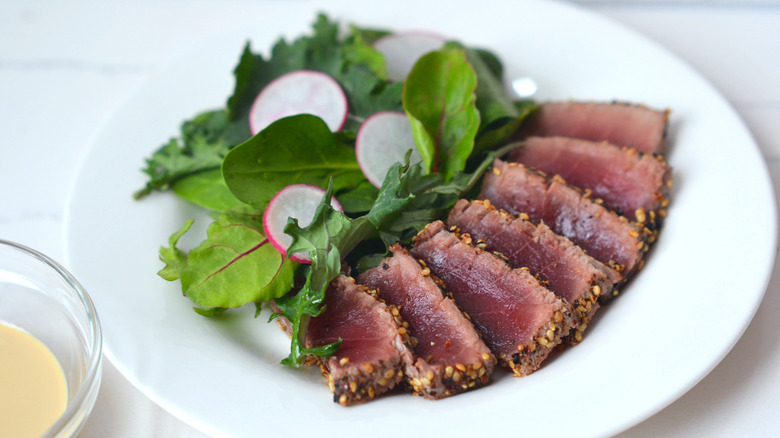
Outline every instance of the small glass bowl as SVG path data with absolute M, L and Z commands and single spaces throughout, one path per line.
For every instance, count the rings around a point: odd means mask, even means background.
M 42 437 L 74 437 L 81 430 L 94 405 L 100 384 L 102 368 L 102 338 L 100 324 L 93 304 L 87 293 L 74 277 L 58 263 L 37 251 L 9 241 L 0 240 L 0 323 L 17 327 L 33 335 L 50 349 L 59 362 L 64 372 L 68 392 L 66 410 Z

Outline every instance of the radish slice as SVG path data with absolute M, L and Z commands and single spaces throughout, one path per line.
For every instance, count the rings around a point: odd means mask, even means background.
M 403 81 L 407 76 L 418 59 L 426 53 L 440 49 L 446 40 L 443 36 L 431 33 L 420 33 L 410 32 L 389 35 L 378 39 L 374 44 L 374 48 L 384 55 L 385 59 L 388 79 L 392 81 Z
M 292 237 L 283 232 L 289 217 L 296 218 L 301 228 L 309 225 L 312 221 L 316 210 L 326 192 L 323 188 L 305 184 L 294 184 L 285 187 L 273 197 L 263 215 L 263 226 L 266 236 L 274 247 L 283 254 L 287 255 L 287 248 L 292 244 Z M 290 259 L 304 263 L 311 263 L 308 253 L 303 252 L 294 254 Z M 339 211 L 344 211 L 336 199 L 332 197 L 330 206 Z
M 249 122 L 252 135 L 256 134 L 275 121 L 285 117 L 300 114 L 310 114 L 318 116 L 323 119 L 332 132 L 336 132 L 342 128 L 346 120 L 348 107 L 346 95 L 336 80 L 330 76 L 321 72 L 306 70 L 299 70 L 281 76 L 273 80 L 258 94 L 249 112 Z
M 412 164 L 422 160 L 416 148 L 410 124 L 406 114 L 395 111 L 383 111 L 370 116 L 361 126 L 356 137 L 356 156 L 359 166 L 369 182 L 376 187 L 380 188 L 390 167 L 397 162 L 402 162 L 407 151 L 411 148 L 412 152 L 410 160 Z

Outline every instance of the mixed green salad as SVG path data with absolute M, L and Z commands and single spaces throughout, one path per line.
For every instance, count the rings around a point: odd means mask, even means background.
M 183 294 L 194 302 L 196 313 L 213 317 L 229 309 L 253 303 L 259 316 L 262 304 L 273 300 L 281 311 L 270 317 L 284 316 L 292 324 L 291 353 L 281 363 L 299 367 L 308 354 L 328 356 L 338 348 L 338 343 L 314 349 L 306 348 L 304 342 L 308 320 L 324 311 L 321 305 L 329 282 L 342 272 L 344 262 L 358 271 L 374 266 L 386 255 L 388 244 L 407 242 L 430 221 L 443 218 L 458 199 L 469 195 L 491 162 L 507 145 L 525 117 L 535 109 L 535 102 L 512 100 L 504 90 L 502 64 L 493 53 L 450 41 L 419 59 L 403 82 L 388 80 L 385 56 L 373 47 L 376 40 L 392 35 L 389 31 L 341 25 L 322 14 L 316 18 L 311 34 L 288 42 L 280 38 L 267 58 L 253 51 L 248 42 L 234 71 L 236 87 L 223 108 L 203 112 L 182 123 L 178 137 L 171 139 L 146 159 L 147 184 L 135 193 L 137 200 L 159 191 L 168 191 L 211 212 L 212 218 L 204 241 L 188 251 L 179 247 L 179 239 L 191 229 L 192 219 L 173 233 L 158 255 L 165 265 L 159 274 L 164 280 L 180 281 Z M 297 70 L 321 71 L 336 80 L 343 90 L 349 107 L 345 123 L 338 132 L 332 132 L 321 118 L 307 113 L 283 117 L 252 136 L 248 118 L 255 98 L 274 79 Z M 402 111 L 407 115 L 421 162 L 411 163 L 408 156 L 391 167 L 380 188 L 374 187 L 362 173 L 355 154 L 355 139 L 362 122 L 381 111 Z M 283 231 L 293 238 L 285 255 L 273 246 L 263 229 L 263 214 L 273 197 L 283 188 L 299 182 L 327 189 L 311 223 L 304 226 L 291 217 Z M 311 264 L 295 262 L 287 255 L 308 253 Z M 343 212 L 331 207 L 331 195 L 341 204 Z

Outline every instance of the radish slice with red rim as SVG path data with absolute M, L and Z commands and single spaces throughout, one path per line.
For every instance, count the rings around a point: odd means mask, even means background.
M 309 225 L 313 219 L 316 210 L 326 192 L 323 188 L 306 184 L 294 184 L 285 187 L 273 197 L 263 215 L 263 226 L 266 236 L 274 247 L 283 254 L 287 254 L 287 250 L 292 242 L 292 237 L 283 231 L 290 217 L 297 219 L 299 227 L 303 228 Z M 297 253 L 289 257 L 293 260 L 304 263 L 311 263 L 308 253 Z M 342 207 L 335 198 L 331 198 L 331 205 L 335 210 L 343 211 Z
M 312 114 L 323 119 L 332 132 L 338 132 L 343 126 L 347 117 L 348 107 L 346 95 L 337 81 L 330 76 L 322 72 L 307 70 L 298 70 L 281 76 L 270 82 L 258 95 L 250 108 L 249 117 L 250 130 L 253 136 L 276 120 L 289 116 L 300 114 Z
M 440 35 L 432 33 L 414 32 L 407 32 L 388 35 L 378 39 L 372 46 L 378 51 L 384 55 L 386 66 L 388 79 L 392 81 L 404 81 L 418 59 L 426 53 L 440 49 L 446 40 L 446 38 Z
M 412 153 L 410 160 L 412 164 L 422 160 L 417 150 L 407 115 L 396 111 L 383 111 L 375 114 L 366 119 L 361 126 L 357 134 L 355 144 L 356 157 L 360 168 L 366 178 L 373 186 L 380 188 L 390 167 L 397 162 L 403 162 L 406 152 L 411 149 Z

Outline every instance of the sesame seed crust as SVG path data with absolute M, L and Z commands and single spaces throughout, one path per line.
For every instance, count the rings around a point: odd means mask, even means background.
M 406 364 L 404 384 L 410 393 L 429 399 L 440 399 L 481 387 L 489 383 L 496 360 L 466 317 L 441 287 L 441 282 L 424 262 L 416 259 L 398 244 L 390 247 L 392 254 L 380 263 L 386 269 L 374 268 L 362 273 L 358 278 L 360 282 L 377 289 L 380 298 L 388 301 L 391 314 L 408 335 L 409 347 L 415 356 L 413 361 Z
M 571 330 L 576 325 L 577 321 L 571 306 L 541 285 L 537 279 L 526 270 L 512 268 L 492 253 L 471 245 L 473 239 L 465 233 L 448 231 L 442 222 L 437 221 L 430 224 L 416 236 L 412 254 L 425 260 L 432 273 L 438 277 L 455 297 L 456 303 L 467 313 L 500 363 L 519 376 L 525 376 L 538 369 L 543 361 Z M 455 365 L 453 379 L 458 381 L 464 378 L 463 371 Z M 480 272 L 477 276 L 465 278 L 459 275 L 466 272 Z M 513 309 L 509 312 L 495 313 L 496 308 Z

